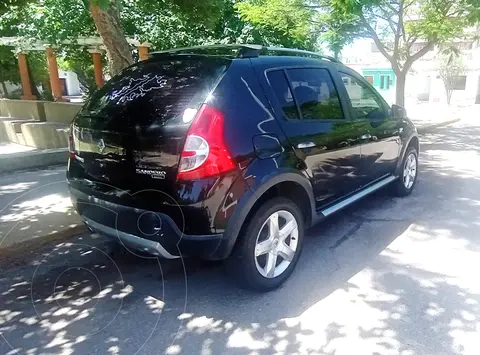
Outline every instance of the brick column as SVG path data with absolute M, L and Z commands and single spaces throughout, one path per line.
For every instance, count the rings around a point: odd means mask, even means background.
M 50 83 L 52 91 L 53 96 L 55 101 L 63 101 L 62 95 L 61 84 L 59 76 L 58 67 L 56 56 L 52 48 L 46 48 L 46 54 L 48 67 L 49 71 Z
M 102 68 L 102 64 L 101 51 L 93 49 L 88 50 L 92 55 L 94 67 L 95 79 L 96 84 L 98 88 L 101 88 L 104 84 L 103 72 Z
M 36 96 L 32 93 L 30 77 L 29 76 L 27 61 L 26 54 L 24 53 L 19 53 L 18 58 L 19 73 L 20 75 L 23 95 L 21 97 L 22 100 L 36 100 Z
M 148 54 L 149 50 L 148 49 L 149 45 L 145 44 L 142 44 L 138 46 L 139 61 L 140 60 L 144 60 L 148 59 Z

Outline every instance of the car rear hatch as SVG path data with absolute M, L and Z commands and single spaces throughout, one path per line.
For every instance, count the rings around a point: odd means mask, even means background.
M 106 83 L 104 87 L 96 91 L 78 114 L 72 125 L 71 148 L 68 176 L 71 186 L 89 194 L 115 202 L 130 205 L 139 205 L 132 196 L 140 191 L 159 190 L 170 195 L 175 184 L 179 161 L 185 141 L 186 134 L 198 110 L 217 83 L 230 64 L 230 60 L 222 57 L 191 55 L 158 55 L 149 60 L 133 65 Z

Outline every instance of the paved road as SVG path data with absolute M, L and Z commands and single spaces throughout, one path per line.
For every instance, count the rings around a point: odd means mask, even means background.
M 39 251 L 33 265 L 3 271 L 0 283 L 0 330 L 4 338 L 0 346 L 0 353 L 39 354 L 285 354 L 305 353 L 345 355 L 374 354 L 478 354 L 480 347 L 480 284 L 478 274 L 480 267 L 480 126 L 455 124 L 423 138 L 421 176 L 415 191 L 408 199 L 394 199 L 384 192 L 378 193 L 338 214 L 310 231 L 301 260 L 291 279 L 279 290 L 266 294 L 255 294 L 237 289 L 234 284 L 222 271 L 222 265 L 201 265 L 193 263 L 167 262 L 127 255 L 108 256 L 103 250 L 109 247 L 101 241 L 83 237 Z

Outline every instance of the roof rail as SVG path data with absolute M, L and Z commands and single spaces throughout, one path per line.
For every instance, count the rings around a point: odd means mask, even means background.
M 224 55 L 239 58 L 251 58 L 258 57 L 261 55 L 268 55 L 268 52 L 277 52 L 289 54 L 295 56 L 313 57 L 330 61 L 336 63 L 342 63 L 333 57 L 332 57 L 309 51 L 279 47 L 267 47 L 256 44 L 218 44 L 214 45 L 209 45 L 188 47 L 165 50 L 161 51 L 151 52 L 150 56 L 163 55 L 201 54 L 212 55 Z
M 212 54 L 225 55 L 235 57 L 245 58 L 252 57 L 257 57 L 259 53 L 263 46 L 254 44 L 217 44 L 215 45 L 209 45 L 186 47 L 153 52 L 148 53 L 153 56 L 158 55 L 195 54 Z
M 303 50 L 289 48 L 277 47 L 263 47 L 268 51 L 274 51 L 279 52 L 290 53 L 293 55 L 298 54 L 299 56 L 314 57 L 316 58 L 328 60 L 335 63 L 341 63 L 340 61 L 333 57 L 325 55 L 320 54 L 315 52 Z

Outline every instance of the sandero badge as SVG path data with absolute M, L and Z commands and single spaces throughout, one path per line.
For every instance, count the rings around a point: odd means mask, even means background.
M 154 170 L 150 169 L 146 169 L 136 168 L 136 174 L 146 175 L 150 175 L 151 178 L 156 179 L 161 179 L 161 180 L 165 179 L 166 173 L 165 171 Z

